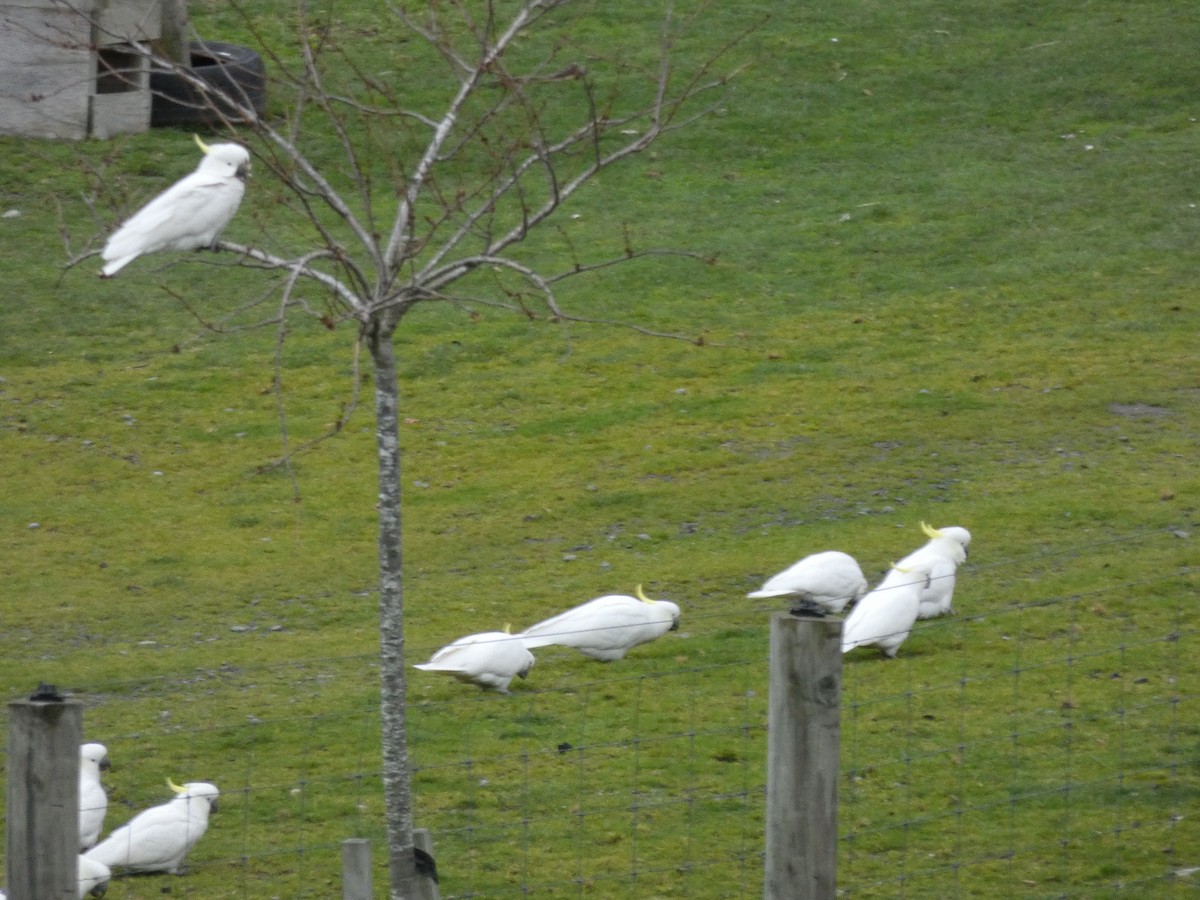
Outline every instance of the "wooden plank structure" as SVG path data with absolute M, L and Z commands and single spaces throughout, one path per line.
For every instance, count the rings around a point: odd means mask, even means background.
M 150 125 L 149 61 L 134 46 L 160 40 L 162 28 L 162 0 L 0 0 L 0 134 L 45 138 L 79 139 L 145 131 Z

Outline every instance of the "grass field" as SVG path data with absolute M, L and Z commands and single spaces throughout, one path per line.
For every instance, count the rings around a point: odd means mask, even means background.
M 1200 9 L 1166 0 L 888 5 L 859 0 L 796 7 L 755 1 L 709 8 L 682 47 L 686 56 L 764 17 L 728 63 L 746 64 L 717 112 L 598 180 L 528 252 L 547 265 L 568 259 L 569 247 L 619 252 L 625 224 L 641 245 L 692 249 L 714 261 L 646 260 L 577 281 L 560 300 L 577 313 L 703 338 L 703 346 L 602 328 L 426 304 L 398 332 L 404 411 L 407 651 L 414 661 L 464 633 L 524 625 L 597 594 L 645 589 L 682 605 L 683 629 L 608 666 L 551 650 L 507 698 L 414 672 L 408 682 L 418 824 L 432 828 L 446 896 L 732 897 L 760 895 L 768 610 L 743 595 L 805 553 L 834 546 L 856 555 L 871 578 L 922 541 L 918 521 L 968 526 L 976 538 L 955 597 L 959 616 L 920 627 L 892 663 L 860 651 L 846 657 L 841 882 L 847 896 L 1082 897 L 1191 895 L 1200 883 L 1196 802 L 1200 778 L 1195 548 L 1200 381 L 1196 372 Z M 63 262 L 195 163 L 188 133 L 166 130 L 81 145 L 0 138 L 0 226 L 0 474 L 3 478 L 0 685 L 10 699 L 52 681 L 87 701 L 87 735 L 110 746 L 110 827 L 164 796 L 163 777 L 215 781 L 226 795 L 187 877 L 119 880 L 108 897 L 330 897 L 338 890 L 340 839 L 382 834 L 378 755 L 373 422 L 364 404 L 342 432 L 281 466 L 281 403 L 292 448 L 324 434 L 355 396 L 354 333 L 295 319 L 277 364 L 274 329 L 202 330 L 273 285 L 214 257 L 141 259 L 111 282 Z M 333 35 L 371 72 L 404 67 L 408 53 L 375 8 L 333 3 Z M 194 25 L 207 38 L 252 43 L 259 33 L 288 59 L 290 19 L 258 4 L 193 4 Z M 258 177 L 227 236 L 291 252 L 306 238 L 275 185 Z M 595 42 L 636 62 L 655 46 L 649 6 L 601 4 L 586 22 Z M 406 71 L 413 102 L 436 105 L 446 86 Z

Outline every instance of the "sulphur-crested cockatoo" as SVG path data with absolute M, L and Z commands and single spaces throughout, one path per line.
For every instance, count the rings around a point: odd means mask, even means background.
M 98 897 L 105 895 L 111 876 L 111 871 L 109 867 L 101 862 L 80 855 L 77 867 L 79 892 L 78 897 L 82 900 L 90 894 Z
M 748 594 L 748 598 L 794 597 L 800 601 L 802 608 L 816 609 L 835 614 L 841 612 L 849 602 L 856 601 L 867 592 L 868 584 L 856 559 L 843 552 L 830 550 L 809 555 L 767 580 L 761 589 Z
M 81 746 L 80 754 L 79 787 L 79 805 L 80 849 L 86 851 L 96 844 L 102 829 L 107 809 L 107 796 L 101 781 L 101 771 L 110 768 L 106 747 L 98 743 L 88 743 Z
M 594 659 L 608 661 L 620 659 L 633 647 L 657 639 L 668 631 L 677 629 L 680 609 L 674 602 L 663 600 L 652 600 L 646 597 L 639 584 L 636 597 L 625 595 L 605 595 L 584 603 L 526 629 L 520 636 L 528 648 L 556 645 L 571 647 Z
M 240 144 L 224 143 L 207 146 L 196 136 L 196 141 L 204 154 L 196 170 L 173 185 L 133 215 L 110 236 L 101 253 L 104 264 L 101 277 L 111 277 L 140 255 L 158 251 L 199 249 L 211 246 L 236 212 L 242 199 L 250 164 L 249 152 Z
M 473 634 L 460 638 L 437 651 L 428 662 L 415 665 L 418 670 L 446 673 L 460 681 L 476 684 L 482 688 L 490 688 L 506 694 L 514 677 L 526 678 L 535 660 L 520 638 L 511 634 L 508 625 L 505 630 Z
M 160 871 L 179 875 L 185 857 L 207 829 L 210 812 L 217 809 L 219 792 L 213 784 L 201 782 L 189 782 L 179 787 L 168 779 L 168 783 L 177 796 L 167 803 L 143 811 L 86 853 L 85 857 L 104 863 L 111 869 L 122 868 L 139 872 Z
M 884 655 L 894 658 L 900 646 L 908 636 L 918 616 L 921 592 L 927 582 L 927 576 L 893 567 L 875 589 L 866 594 L 853 608 L 843 623 L 842 652 L 847 652 L 857 647 L 877 646 Z
M 922 591 L 918 618 L 924 619 L 954 613 L 952 603 L 957 567 L 966 560 L 971 536 L 967 529 L 955 526 L 936 529 L 922 521 L 921 528 L 930 539 L 926 544 L 893 565 L 910 572 L 926 575 L 928 584 Z

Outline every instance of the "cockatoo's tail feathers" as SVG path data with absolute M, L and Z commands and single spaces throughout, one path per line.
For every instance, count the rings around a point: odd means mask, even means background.
M 637 598 L 648 604 L 656 602 L 646 596 L 643 591 L 641 584 L 638 584 L 635 591 Z
M 182 794 L 187 793 L 188 789 L 186 786 L 182 786 L 175 784 L 171 778 L 168 776 L 166 780 L 169 787 L 177 794 Z
M 920 524 L 923 532 L 931 539 L 941 537 L 942 533 L 940 530 L 933 527 L 922 521 Z
M 207 154 L 210 152 L 211 148 L 203 142 L 201 138 L 197 134 L 193 134 L 194 141 L 203 153 Z

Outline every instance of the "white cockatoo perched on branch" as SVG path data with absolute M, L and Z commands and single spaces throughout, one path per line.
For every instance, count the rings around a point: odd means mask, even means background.
M 106 747 L 98 743 L 88 743 L 81 746 L 80 755 L 79 784 L 79 804 L 80 850 L 85 852 L 97 843 L 101 832 L 107 809 L 107 796 L 101 781 L 101 771 L 110 768 Z
M 490 688 L 506 694 L 514 677 L 525 678 L 536 661 L 520 638 L 511 634 L 507 625 L 504 631 L 485 632 L 462 637 L 434 653 L 428 662 L 414 665 L 416 669 L 447 674 L 461 681 L 476 684 L 482 688 Z
M 530 649 L 550 645 L 573 647 L 591 658 L 605 661 L 621 659 L 633 647 L 656 639 L 677 628 L 681 609 L 673 602 L 647 598 L 638 584 L 636 597 L 625 595 L 604 595 L 527 628 L 520 636 Z
M 918 618 L 923 619 L 954 613 L 952 603 L 957 567 L 966 560 L 971 536 L 967 529 L 955 526 L 937 529 L 921 521 L 921 529 L 930 539 L 926 544 L 894 564 L 895 567 L 926 576 L 928 585 L 922 590 Z
M 122 868 L 138 872 L 160 871 L 179 875 L 186 856 L 207 829 L 210 812 L 217 810 L 219 793 L 213 784 L 201 782 L 189 782 L 179 786 L 168 779 L 168 784 L 177 796 L 167 803 L 143 811 L 126 824 L 115 830 L 103 841 L 86 853 L 84 857 L 103 863 L 111 869 Z
M 212 246 L 236 212 L 242 199 L 250 166 L 250 155 L 244 146 L 232 143 L 221 143 L 210 146 L 195 138 L 204 155 L 195 171 L 177 182 L 133 215 L 110 236 L 100 254 L 105 263 L 100 273 L 102 277 L 111 277 L 139 256 L 153 252 L 173 250 L 193 250 Z
M 747 595 L 751 599 L 779 597 L 794 597 L 800 601 L 801 607 L 836 614 L 841 612 L 848 603 L 858 601 L 868 591 L 868 584 L 856 560 L 844 552 L 830 550 L 809 555 L 767 580 L 762 588 Z
M 857 647 L 876 646 L 886 656 L 894 659 L 900 646 L 908 636 L 918 616 L 921 592 L 928 581 L 926 575 L 893 567 L 879 584 L 856 604 L 843 623 L 842 652 L 845 653 Z

